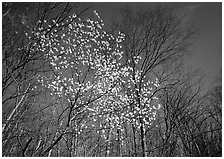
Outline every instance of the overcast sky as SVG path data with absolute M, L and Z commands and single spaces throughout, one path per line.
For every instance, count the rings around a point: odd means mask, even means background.
M 187 10 L 190 14 L 192 20 L 196 22 L 201 29 L 199 38 L 191 49 L 192 56 L 186 61 L 195 68 L 200 68 L 207 74 L 210 81 L 216 76 L 221 76 L 222 60 L 222 25 L 222 3 L 210 3 L 212 2 L 202 3 L 185 2 L 175 3 L 167 2 L 168 5 L 171 5 L 178 9 L 183 10 Z M 115 2 L 111 2 L 103 3 L 100 2 L 96 3 L 91 3 L 95 6 L 92 8 L 96 10 L 102 18 L 106 24 L 110 22 L 112 18 L 114 11 L 122 6 L 127 5 L 134 8 L 139 5 L 143 5 L 146 8 L 150 8 L 154 7 L 157 3 L 147 2 L 141 3 L 127 2 L 121 3 Z

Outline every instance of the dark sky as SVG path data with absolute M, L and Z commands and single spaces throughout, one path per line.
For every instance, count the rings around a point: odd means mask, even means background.
M 186 10 L 190 15 L 191 20 L 195 21 L 200 27 L 200 36 L 191 49 L 192 56 L 185 61 L 194 67 L 192 68 L 200 68 L 207 74 L 210 81 L 212 81 L 214 77 L 221 76 L 222 60 L 222 4 L 220 3 L 203 2 L 199 3 L 189 2 L 171 3 L 167 2 L 166 4 L 173 6 L 178 9 L 182 10 Z M 157 4 L 150 2 L 139 3 L 133 2 L 125 2 L 121 3 L 115 2 L 107 2 L 105 3 L 99 2 L 95 3 L 90 3 L 94 5 L 93 9 L 97 10 L 97 11 L 106 24 L 110 23 L 114 12 L 122 6 L 127 5 L 133 8 L 138 7 L 136 6 L 142 5 L 146 8 L 153 8 Z

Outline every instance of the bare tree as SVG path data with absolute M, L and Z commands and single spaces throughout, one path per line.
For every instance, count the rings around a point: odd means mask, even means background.
M 67 25 L 69 25 L 67 18 L 75 9 L 78 15 L 87 10 L 79 4 L 61 3 L 3 3 L 3 36 L 2 44 L 3 42 L 2 69 L 2 92 L 3 96 L 2 100 L 3 108 L 3 156 L 12 155 L 18 151 L 14 146 L 21 142 L 13 141 L 16 137 L 15 133 L 22 135 L 19 131 L 20 123 L 19 117 L 23 116 L 24 110 L 28 109 L 32 104 L 31 99 L 33 99 L 37 95 L 41 92 L 33 91 L 37 84 L 35 78 L 37 72 L 50 71 L 46 68 L 47 64 L 44 57 L 49 49 L 47 48 L 40 48 L 43 44 L 41 39 L 45 36 L 50 36 L 55 29 L 59 32 Z M 24 156 L 29 146 L 33 141 L 30 136 L 26 144 L 21 143 L 22 155 Z M 36 34 L 38 29 L 40 34 Z M 57 22 L 57 25 L 53 22 Z
M 150 10 L 138 9 L 140 10 L 135 11 L 128 8 L 127 7 L 121 10 L 121 16 L 123 17 L 113 24 L 116 27 L 126 35 L 126 38 L 124 44 L 124 53 L 125 55 L 124 60 L 127 66 L 131 67 L 131 77 L 133 81 L 133 86 L 129 91 L 135 101 L 132 105 L 140 109 L 145 109 L 149 110 L 150 108 L 146 108 L 146 104 L 143 101 L 141 96 L 147 88 L 146 89 L 147 82 L 155 80 L 160 84 L 163 83 L 158 78 L 155 72 L 159 72 L 164 64 L 168 62 L 173 63 L 177 61 L 182 60 L 188 48 L 193 41 L 198 30 L 192 25 L 186 25 L 185 16 L 184 14 L 180 15 L 175 10 L 171 8 L 158 6 L 156 9 Z M 140 129 L 140 134 L 139 138 L 141 147 L 141 156 L 147 156 L 146 143 L 145 134 L 146 136 L 146 130 L 149 125 L 145 124 L 143 120 L 145 118 L 139 114 L 138 116 L 138 120 L 140 124 L 139 131 Z M 152 95 L 148 95 L 148 100 L 153 99 L 153 95 L 160 91 L 157 87 Z M 151 109 L 153 106 L 153 102 L 150 104 Z M 146 118 L 149 119 L 148 115 Z

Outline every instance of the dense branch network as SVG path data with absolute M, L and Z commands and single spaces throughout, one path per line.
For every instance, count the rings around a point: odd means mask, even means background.
M 125 37 L 122 33 L 118 32 L 117 37 L 107 33 L 103 28 L 104 25 L 97 12 L 94 12 L 98 20 L 92 20 L 88 19 L 75 21 L 68 25 L 62 32 L 53 34 L 48 37 L 41 36 L 42 48 L 49 48 L 49 52 L 45 56 L 49 62 L 52 73 L 38 75 L 38 79 L 44 87 L 48 87 L 51 92 L 52 97 L 58 96 L 65 99 L 71 103 L 71 111 L 78 113 L 77 108 L 82 108 L 78 110 L 84 112 L 88 111 L 88 115 L 93 121 L 89 125 L 87 120 L 82 122 L 80 132 L 84 128 L 90 128 L 98 127 L 111 128 L 122 129 L 122 124 L 128 121 L 140 126 L 138 118 L 143 118 L 144 124 L 149 126 L 155 119 L 156 111 L 160 106 L 154 92 L 159 86 L 158 80 L 144 79 L 145 81 L 140 94 L 141 106 L 136 103 L 136 99 L 134 91 L 134 85 L 139 82 L 141 73 L 136 70 L 135 79 L 131 79 L 132 67 L 121 64 L 124 59 L 123 54 L 122 43 Z M 136 57 L 136 64 L 140 60 Z M 35 33 L 40 36 L 40 32 Z M 75 118 L 75 116 L 72 117 L 68 120 Z M 98 124 L 99 120 L 103 123 Z M 75 13 L 72 17 L 76 17 Z

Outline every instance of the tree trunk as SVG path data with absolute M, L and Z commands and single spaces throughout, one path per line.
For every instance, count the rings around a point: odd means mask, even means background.
M 111 133 L 111 129 L 109 129 L 106 142 L 107 142 L 106 147 L 106 157 L 109 157 L 110 153 L 110 143 Z
M 117 152 L 116 157 L 121 157 L 121 150 L 120 137 L 120 129 L 117 129 Z
M 138 156 L 137 155 L 136 149 L 137 145 L 136 147 L 136 142 L 135 129 L 134 125 L 132 124 L 133 135 L 133 139 L 134 149 L 134 157 Z
M 140 125 L 141 123 L 140 130 L 140 138 L 142 151 L 142 155 L 140 156 L 144 157 L 147 157 L 146 148 L 145 136 L 145 132 L 143 122 L 141 118 L 140 121 Z

